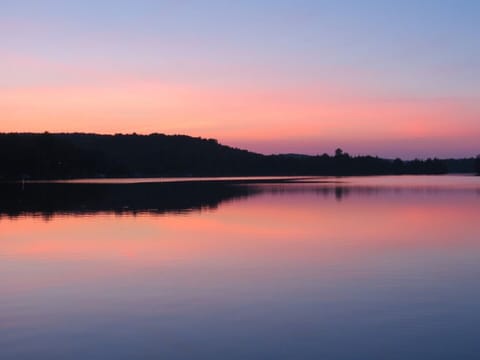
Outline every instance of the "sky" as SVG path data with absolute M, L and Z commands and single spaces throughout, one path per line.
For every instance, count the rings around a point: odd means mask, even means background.
M 71 1 L 0 0 L 0 132 L 42 132 L 151 133 L 184 134 L 218 139 L 221 143 L 264 153 L 331 153 L 339 146 L 349 153 L 409 158 L 434 156 L 445 157 L 473 156 L 480 152 L 480 3 L 476 0 L 382 0 L 244 0 L 240 1 L 186 0 L 93 0 Z

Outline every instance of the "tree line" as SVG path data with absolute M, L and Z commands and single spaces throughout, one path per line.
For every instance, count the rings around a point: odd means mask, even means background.
M 340 149 L 336 150 L 334 155 L 323 154 L 314 156 L 289 154 L 279 155 L 264 155 L 219 144 L 217 140 L 178 135 L 151 134 L 147 135 L 126 134 L 106 135 L 75 133 L 42 134 L 34 133 L 2 133 L 0 137 L 0 179 L 6 180 L 19 179 L 54 179 L 114 177 L 212 176 L 271 175 L 375 175 L 398 174 L 443 174 L 449 172 L 449 167 L 456 167 L 473 173 L 475 164 L 479 170 L 479 159 L 445 160 L 433 159 L 404 161 L 400 159 L 384 159 L 373 156 L 352 156 Z

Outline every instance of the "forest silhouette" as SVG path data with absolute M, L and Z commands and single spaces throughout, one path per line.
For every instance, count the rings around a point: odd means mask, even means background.
M 128 134 L 106 135 L 75 133 L 2 133 L 0 137 L 0 180 L 135 177 L 204 176 L 314 175 L 376 175 L 399 174 L 444 174 L 450 172 L 469 172 L 480 171 L 479 159 L 442 160 L 436 159 L 417 160 L 385 159 L 373 156 L 352 156 L 340 149 L 335 150 L 334 155 L 323 154 L 314 156 L 293 154 L 264 155 L 219 144 L 217 140 L 178 135 L 151 134 L 147 135 Z

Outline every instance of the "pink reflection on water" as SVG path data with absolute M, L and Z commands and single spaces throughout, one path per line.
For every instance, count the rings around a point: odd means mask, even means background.
M 478 235 L 477 219 L 480 208 L 479 198 L 471 193 L 449 191 L 432 194 L 427 192 L 386 192 L 376 195 L 351 194 L 343 201 L 338 201 L 332 196 L 327 197 L 307 191 L 298 191 L 309 184 L 285 185 L 291 190 L 286 193 L 267 192 L 244 200 L 224 204 L 218 210 L 179 215 L 156 216 L 145 214 L 136 217 L 107 215 L 82 217 L 70 216 L 58 216 L 49 222 L 33 217 L 1 220 L 0 257 L 9 261 L 14 277 L 10 277 L 7 270 L 0 273 L 2 293 L 16 293 L 23 290 L 40 288 L 59 281 L 76 282 L 108 277 L 112 281 L 121 281 L 121 274 L 157 271 L 161 273 L 164 268 L 177 271 L 188 269 L 216 269 L 220 272 L 214 276 L 227 281 L 232 272 L 246 271 L 252 282 L 259 281 L 257 275 L 287 271 L 298 272 L 307 269 L 318 271 L 331 266 L 349 266 L 353 263 L 361 263 L 373 255 L 379 256 L 401 250 L 416 251 L 422 249 L 432 250 L 477 247 Z M 76 271 L 69 272 L 73 265 Z

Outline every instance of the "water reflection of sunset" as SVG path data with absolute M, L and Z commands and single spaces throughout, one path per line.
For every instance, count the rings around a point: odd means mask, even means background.
M 475 240 L 464 235 L 471 233 L 479 207 L 476 197 L 465 194 L 448 193 L 438 196 L 409 194 L 400 197 L 393 194 L 365 197 L 352 195 L 344 201 L 338 202 L 332 197 L 312 196 L 308 193 L 298 193 L 291 195 L 273 195 L 266 193 L 247 200 L 224 204 L 216 210 L 180 215 L 156 216 L 145 214 L 134 216 L 121 216 L 109 215 L 82 217 L 70 216 L 57 216 L 51 221 L 47 222 L 37 217 L 24 217 L 13 220 L 1 219 L 1 253 L 5 256 L 35 260 L 47 259 L 67 261 L 116 261 L 143 264 L 158 264 L 171 261 L 213 261 L 217 259 L 248 257 L 250 262 L 260 259 L 267 261 L 278 261 L 284 258 L 292 259 L 293 254 L 305 260 L 318 260 L 326 257 L 329 261 L 359 253 L 403 247 L 454 246 Z
M 65 354 L 69 351 L 64 344 L 78 343 L 86 348 L 114 340 L 113 350 L 135 347 L 137 340 L 160 335 L 159 352 L 166 348 L 173 353 L 178 353 L 177 341 L 184 338 L 205 351 L 204 343 L 224 338 L 222 344 L 241 336 L 243 345 L 264 341 L 271 334 L 292 340 L 292 332 L 308 331 L 313 343 L 331 344 L 325 337 L 332 329 L 343 332 L 344 323 L 353 324 L 352 339 L 367 337 L 373 326 L 377 334 L 384 324 L 411 322 L 415 337 L 427 326 L 434 332 L 439 322 L 429 319 L 433 311 L 437 320 L 446 311 L 464 324 L 457 298 L 476 304 L 475 285 L 477 277 L 471 276 L 477 267 L 480 248 L 477 215 L 480 209 L 477 191 L 472 187 L 444 188 L 431 191 L 422 187 L 393 190 L 389 188 L 368 190 L 345 185 L 343 195 L 339 198 L 337 185 L 303 183 L 266 185 L 214 207 L 180 213 L 128 212 L 116 215 L 110 211 L 66 214 L 56 213 L 47 219 L 21 212 L 14 218 L 0 217 L 0 342 L 17 354 L 23 351 L 39 353 L 51 337 L 62 340 L 57 350 Z M 30 335 L 29 348 L 24 348 L 9 340 Z M 215 340 L 202 339 L 205 323 Z M 396 333 L 404 334 L 402 327 L 393 327 Z M 332 351 L 344 348 L 333 346 Z

